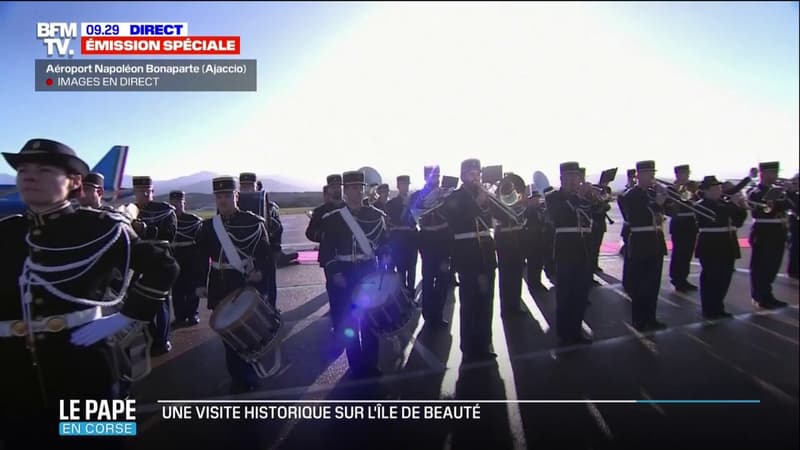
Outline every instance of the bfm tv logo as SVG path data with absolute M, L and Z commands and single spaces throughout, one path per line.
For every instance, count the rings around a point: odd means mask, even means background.
M 60 400 L 59 411 L 59 436 L 135 436 L 137 432 L 137 425 L 135 415 L 135 400 L 129 399 L 125 400 Z
M 37 25 L 37 39 L 40 39 L 47 48 L 47 55 L 51 57 L 56 53 L 61 57 L 67 56 L 74 57 L 74 50 L 68 48 L 72 38 L 77 38 L 77 23 L 39 22 Z

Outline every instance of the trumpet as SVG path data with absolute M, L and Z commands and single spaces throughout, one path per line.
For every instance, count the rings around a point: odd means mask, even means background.
M 609 189 L 603 186 L 595 185 L 591 185 L 591 190 L 590 199 L 596 200 L 597 202 L 601 202 L 605 203 L 609 202 L 613 200 L 613 196 Z
M 432 212 L 443 205 L 446 200 L 456 189 L 458 185 L 458 178 L 451 176 L 442 176 L 441 186 L 436 186 L 425 194 L 425 192 L 434 180 L 434 178 L 439 176 L 438 171 L 434 174 L 430 178 L 426 180 L 426 186 L 422 192 L 425 196 L 420 199 L 421 205 L 409 205 L 409 211 L 416 222 L 422 217 Z
M 769 214 L 775 210 L 775 202 L 787 201 L 787 192 L 784 188 L 774 185 L 767 190 L 762 198 L 763 202 L 747 200 L 748 204 L 753 209 L 760 209 L 764 214 Z
M 747 199 L 746 201 L 751 210 L 755 210 L 760 209 L 763 213 L 768 214 L 772 212 L 774 208 L 770 203 L 763 202 L 759 202 Z
M 747 198 L 743 196 L 740 191 L 732 194 L 725 193 L 724 192 L 720 198 L 720 201 L 733 204 L 741 208 L 746 209 L 751 209 L 753 205 L 751 205 Z
M 454 192 L 454 188 L 448 188 L 436 187 L 424 196 L 424 197 L 421 201 L 421 207 L 414 205 L 410 205 L 409 208 L 410 213 L 416 222 L 419 222 L 420 218 L 434 211 L 443 205 L 448 197 Z

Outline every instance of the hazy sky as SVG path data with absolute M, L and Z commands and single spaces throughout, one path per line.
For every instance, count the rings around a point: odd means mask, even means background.
M 555 177 L 560 161 L 577 160 L 592 174 L 616 165 L 623 171 L 640 159 L 654 159 L 667 179 L 674 164 L 691 163 L 695 179 L 707 174 L 742 176 L 760 160 L 781 160 L 784 176 L 792 176 L 798 168 L 798 3 L 786 3 L 466 4 L 238 4 L 100 3 L 0 3 L 0 50 L 5 57 L 0 77 L 0 142 L 4 151 L 17 151 L 29 137 L 49 137 L 71 144 L 91 165 L 113 144 L 130 145 L 127 175 L 149 174 L 162 180 L 203 170 L 234 173 L 246 170 L 306 179 L 316 187 L 327 174 L 372 165 L 392 184 L 396 175 L 409 172 L 414 186 L 420 185 L 423 164 L 440 163 L 444 174 L 457 175 L 460 161 L 471 156 L 521 174 L 529 182 L 534 169 Z M 37 21 L 113 22 L 164 21 L 188 22 L 192 35 L 241 35 L 243 58 L 258 58 L 258 93 L 60 93 L 34 92 L 34 58 L 46 58 L 43 45 L 34 36 Z M 12 172 L 5 162 L 0 162 L 0 172 Z

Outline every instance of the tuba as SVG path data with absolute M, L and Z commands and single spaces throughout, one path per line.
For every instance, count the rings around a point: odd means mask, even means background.
M 526 188 L 524 180 L 518 175 L 511 173 L 507 173 L 502 180 L 501 180 L 497 190 L 498 194 L 498 200 L 505 206 L 512 208 L 519 204 L 524 197 Z
M 383 182 L 381 176 L 377 170 L 369 166 L 365 166 L 357 169 L 363 173 L 364 173 L 367 189 L 364 196 L 364 201 L 371 205 L 377 201 L 379 197 L 377 190 L 378 186 Z
M 522 224 L 520 214 L 515 209 L 525 197 L 525 183 L 523 179 L 517 175 L 512 173 L 507 173 L 501 177 L 502 171 L 502 165 L 495 166 L 485 166 L 482 170 L 482 174 L 481 185 L 478 187 L 487 194 L 490 201 L 493 204 L 516 224 Z

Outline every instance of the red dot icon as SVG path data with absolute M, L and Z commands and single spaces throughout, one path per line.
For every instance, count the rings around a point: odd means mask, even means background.
M 52 86 L 53 82 L 54 81 L 50 78 L 49 77 L 46 81 L 46 83 L 48 86 Z

